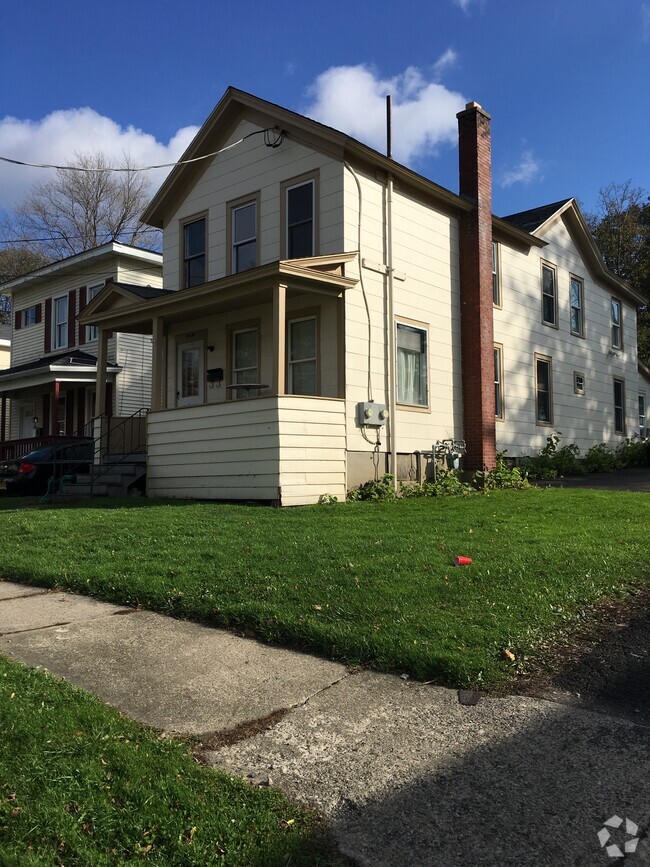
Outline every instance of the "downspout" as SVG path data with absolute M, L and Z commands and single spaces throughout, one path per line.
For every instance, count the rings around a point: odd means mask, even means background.
M 394 278 L 393 255 L 392 220 L 393 175 L 388 172 L 387 179 L 386 206 L 386 237 L 387 285 L 387 309 L 388 359 L 388 376 L 389 440 L 390 456 L 389 471 L 393 478 L 394 490 L 398 491 L 397 467 L 396 383 L 395 381 L 396 363 L 395 329 L 394 316 Z M 387 124 L 387 157 L 392 160 L 392 126 L 391 97 L 389 94 L 386 98 Z

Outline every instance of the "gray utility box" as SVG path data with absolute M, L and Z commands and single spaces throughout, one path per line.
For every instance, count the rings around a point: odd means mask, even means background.
M 388 417 L 387 405 L 374 402 L 361 402 L 357 404 L 357 421 L 360 427 L 381 427 L 385 424 Z

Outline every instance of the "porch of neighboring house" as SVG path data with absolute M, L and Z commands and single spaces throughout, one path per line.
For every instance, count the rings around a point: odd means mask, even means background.
M 344 267 L 356 254 L 277 262 L 191 288 L 147 298 L 128 297 L 127 286 L 109 285 L 102 298 L 84 311 L 83 318 L 99 327 L 99 369 L 104 369 L 108 330 L 153 334 L 152 408 L 147 415 L 147 494 L 184 498 L 269 501 L 284 505 L 314 503 L 324 494 L 346 497 L 346 444 L 343 293 L 357 282 L 344 276 Z M 98 381 L 96 401 L 102 403 L 106 382 Z

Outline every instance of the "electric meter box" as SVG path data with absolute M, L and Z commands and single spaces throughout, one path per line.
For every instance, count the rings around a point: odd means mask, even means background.
M 357 421 L 360 427 L 380 427 L 384 426 L 388 417 L 388 411 L 386 405 L 374 402 L 362 402 L 357 404 Z

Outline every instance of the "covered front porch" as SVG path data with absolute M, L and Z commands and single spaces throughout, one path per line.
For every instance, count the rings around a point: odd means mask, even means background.
M 344 292 L 357 282 L 344 276 L 344 267 L 356 253 L 274 263 L 178 292 L 159 291 L 146 298 L 124 285 L 110 283 L 83 313 L 83 321 L 99 328 L 99 362 L 101 367 L 109 330 L 153 334 L 152 406 L 147 419 L 147 493 L 153 496 L 271 501 L 286 505 L 315 502 L 325 493 L 344 498 L 346 488 L 345 377 L 344 354 Z M 102 384 L 98 381 L 97 406 L 102 401 Z

